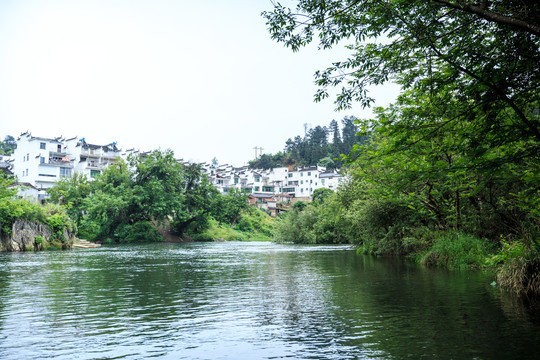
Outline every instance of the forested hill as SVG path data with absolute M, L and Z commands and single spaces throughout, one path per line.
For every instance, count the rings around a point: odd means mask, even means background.
M 256 159 L 249 162 L 249 168 L 267 169 L 276 167 L 293 165 L 298 167 L 312 165 L 319 165 L 331 168 L 340 168 L 343 163 L 337 159 L 341 158 L 341 154 L 349 154 L 355 144 L 361 144 L 366 141 L 365 137 L 356 135 L 357 130 L 354 121 L 357 119 L 353 116 L 346 116 L 341 122 L 341 128 L 336 120 L 332 120 L 328 126 L 317 126 L 306 131 L 303 137 L 299 135 L 287 140 L 283 151 L 275 154 L 263 154 Z

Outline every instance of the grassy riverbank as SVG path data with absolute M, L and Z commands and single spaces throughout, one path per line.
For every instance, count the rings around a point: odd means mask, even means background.
M 248 208 L 243 211 L 239 221 L 233 225 L 221 223 L 211 218 L 209 222 L 209 227 L 201 232 L 188 234 L 192 238 L 196 241 L 218 241 L 222 240 L 227 241 L 271 241 L 273 238 L 273 231 L 275 220 L 263 211 L 256 208 Z

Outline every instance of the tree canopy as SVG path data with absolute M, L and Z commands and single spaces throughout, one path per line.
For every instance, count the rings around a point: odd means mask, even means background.
M 539 24 L 540 4 L 536 1 L 501 0 L 497 1 L 427 0 L 337 0 L 333 1 L 301 0 L 294 11 L 278 3 L 272 12 L 264 12 L 272 38 L 297 51 L 318 38 L 320 48 L 330 48 L 345 40 L 352 54 L 349 59 L 331 64 L 328 68 L 316 73 L 316 82 L 320 87 L 315 96 L 316 101 L 328 97 L 328 87 L 343 85 L 341 93 L 337 96 L 336 103 L 338 109 L 348 108 L 355 99 L 368 107 L 373 101 L 366 86 L 382 84 L 390 80 L 397 82 L 406 90 L 415 89 L 429 95 L 433 106 L 445 107 L 447 99 L 439 96 L 444 93 L 464 105 L 453 115 L 455 119 L 473 116 L 485 132 L 495 132 L 502 128 L 513 131 L 538 142 L 540 138 L 538 114 L 539 99 L 540 59 L 539 47 L 540 43 Z M 512 121 L 505 124 L 499 115 L 503 112 L 509 113 Z M 475 113 L 480 107 L 485 115 L 479 118 Z

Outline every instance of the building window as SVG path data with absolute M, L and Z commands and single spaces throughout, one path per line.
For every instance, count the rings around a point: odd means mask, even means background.
M 283 188 L 283 192 L 288 192 L 286 193 L 295 192 L 295 188 L 294 187 L 290 187 L 288 188 Z
M 300 189 L 303 194 L 304 189 Z
M 255 188 L 254 186 L 254 191 L 259 191 L 259 187 L 257 185 Z
M 255 182 L 259 182 L 260 181 L 260 177 L 255 177 L 254 181 L 255 179 Z
M 26 176 L 28 176 L 28 172 L 29 174 L 28 169 L 26 169 L 25 172 L 26 172 Z
M 291 173 L 289 173 L 288 176 L 290 178 L 294 175 Z
M 311 172 L 308 172 L 308 176 L 311 176 Z
M 26 157 L 26 161 L 29 161 L 29 153 L 27 153 Z
M 45 162 L 45 157 L 40 157 L 40 164 L 44 164 Z
M 310 183 L 313 183 L 313 180 L 310 180 Z
M 263 186 L 263 192 L 273 192 L 273 187 L 265 186 Z
M 100 175 L 100 171 L 98 170 L 90 170 L 90 176 L 91 178 L 95 178 Z
M 60 177 L 71 177 L 71 169 L 69 168 L 60 168 Z
M 238 184 L 239 180 L 239 178 L 235 178 L 234 180 L 234 184 Z
M 303 184 L 303 180 L 302 181 L 301 179 L 300 184 Z
M 302 173 L 301 171 L 300 176 L 303 176 L 303 172 Z
M 322 179 L 321 182 L 324 186 L 325 183 L 325 179 Z
M 42 142 L 40 144 L 40 149 L 41 149 L 45 150 L 46 148 L 46 143 Z

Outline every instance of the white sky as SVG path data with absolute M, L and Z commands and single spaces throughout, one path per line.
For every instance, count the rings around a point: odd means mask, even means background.
M 347 50 L 317 51 L 315 46 L 295 53 L 270 39 L 261 11 L 273 8 L 270 0 L 86 0 L 0 0 L 0 138 L 30 130 L 34 136 L 55 137 L 85 137 L 89 143 L 106 144 L 115 141 L 124 149 L 135 147 L 144 150 L 172 148 L 176 157 L 194 161 L 210 161 L 214 156 L 222 163 L 241 165 L 254 158 L 253 146 L 263 147 L 265 153 L 274 153 L 283 149 L 286 139 L 303 134 L 303 123 L 326 126 L 333 119 L 340 121 L 345 116 L 369 117 L 371 113 L 357 105 L 351 110 L 335 113 L 333 99 L 314 104 L 314 72 L 347 57 Z M 399 90 L 395 85 L 372 90 L 377 105 L 383 106 L 394 100 Z

